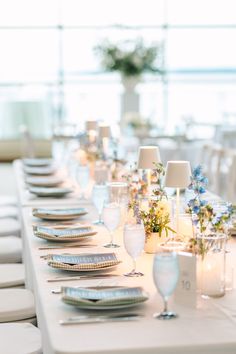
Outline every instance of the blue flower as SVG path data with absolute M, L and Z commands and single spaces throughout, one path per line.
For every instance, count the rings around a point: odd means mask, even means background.
M 204 184 L 205 186 L 208 185 L 208 178 L 204 176 L 201 176 L 201 178 L 200 182 Z
M 199 206 L 195 205 L 193 208 L 193 212 L 197 214 L 198 214 L 200 210 Z
M 202 194 L 206 192 L 206 189 L 204 187 L 200 186 L 198 189 L 199 193 Z
M 189 190 L 192 190 L 193 188 L 193 184 L 192 181 L 188 187 Z
M 193 206 L 195 203 L 195 199 L 190 199 L 188 202 L 189 207 L 190 206 Z
M 207 203 L 207 201 L 205 200 L 201 200 L 200 202 L 200 206 L 205 206 Z
M 201 175 L 202 169 L 201 165 L 199 165 L 193 169 L 193 177 L 197 177 Z
M 233 212 L 233 205 L 230 203 L 228 203 L 227 206 L 227 210 L 229 214 L 232 214 Z

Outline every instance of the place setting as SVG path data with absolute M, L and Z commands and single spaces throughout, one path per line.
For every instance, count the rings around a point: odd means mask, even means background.
M 76 287 L 62 286 L 60 291 L 56 293 L 61 294 L 61 301 L 65 304 L 73 307 L 76 311 L 75 315 L 58 321 L 60 325 L 73 325 L 98 323 L 117 322 L 123 322 L 136 321 L 143 318 L 144 314 L 142 305 L 149 299 L 149 295 L 141 286 L 129 286 L 131 287 L 117 285 L 105 286 L 94 286 L 84 287 L 78 286 Z
M 55 227 L 57 228 L 42 226 L 33 226 L 33 229 L 34 235 L 40 238 L 50 241 L 62 242 L 63 241 L 76 241 L 83 240 L 86 238 L 93 236 L 97 234 L 97 232 L 93 230 L 91 226 L 90 226 L 83 225 L 72 228 L 64 227 Z
M 26 158 L 22 159 L 22 161 L 25 166 L 34 167 L 40 167 L 51 166 L 53 163 L 53 159 L 51 158 Z
M 73 189 L 72 188 L 64 187 L 40 187 L 32 186 L 28 189 L 30 193 L 35 195 L 38 197 L 47 197 L 62 198 L 68 195 L 69 194 L 73 193 Z
M 57 187 L 64 183 L 63 182 L 65 180 L 60 177 L 52 175 L 53 176 L 34 176 L 26 177 L 25 180 L 26 184 L 31 187 L 31 186 L 36 187 Z
M 90 288 L 82 287 L 68 287 L 62 286 L 62 295 L 61 300 L 65 303 L 73 306 L 79 309 L 92 310 L 117 310 L 121 309 L 135 306 L 148 300 L 148 294 L 140 287 L 113 286 L 89 287 Z
M 23 165 L 23 170 L 26 175 L 33 175 L 42 176 L 53 175 L 56 173 L 57 169 L 55 165 L 37 166 L 33 166 Z
M 81 217 L 82 216 L 86 215 L 88 212 L 86 208 L 78 207 L 70 207 L 68 208 L 33 208 L 32 213 L 33 216 L 44 220 L 58 221 L 73 220 Z

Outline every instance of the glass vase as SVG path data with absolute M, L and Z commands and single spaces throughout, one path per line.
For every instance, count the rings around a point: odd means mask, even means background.
M 224 296 L 225 292 L 225 249 L 226 245 L 227 235 L 222 233 L 216 233 L 212 234 L 207 234 L 209 235 L 201 234 L 197 234 L 197 242 L 199 254 L 198 259 L 198 281 L 200 292 L 203 297 L 219 297 Z

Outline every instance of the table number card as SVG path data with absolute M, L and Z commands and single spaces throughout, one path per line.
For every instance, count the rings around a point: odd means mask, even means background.
M 184 305 L 195 306 L 197 297 L 197 265 L 196 256 L 190 253 L 183 252 L 178 253 L 179 263 L 179 269 L 180 271 L 179 276 L 179 280 L 176 289 L 175 294 L 175 298 L 176 302 L 183 303 Z

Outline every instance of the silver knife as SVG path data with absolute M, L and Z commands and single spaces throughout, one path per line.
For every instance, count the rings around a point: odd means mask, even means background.
M 69 281 L 73 280 L 94 279 L 99 279 L 111 277 L 116 277 L 121 275 L 117 274 L 111 274 L 103 273 L 105 274 L 95 275 L 88 275 L 74 276 L 62 277 L 47 279 L 47 282 L 52 282 Z
M 61 320 L 60 319 L 59 324 L 64 325 L 83 324 L 98 323 L 112 322 L 129 321 L 137 320 L 144 316 L 137 314 L 125 314 L 123 315 L 111 315 L 94 317 L 80 316 L 69 318 L 66 320 Z

